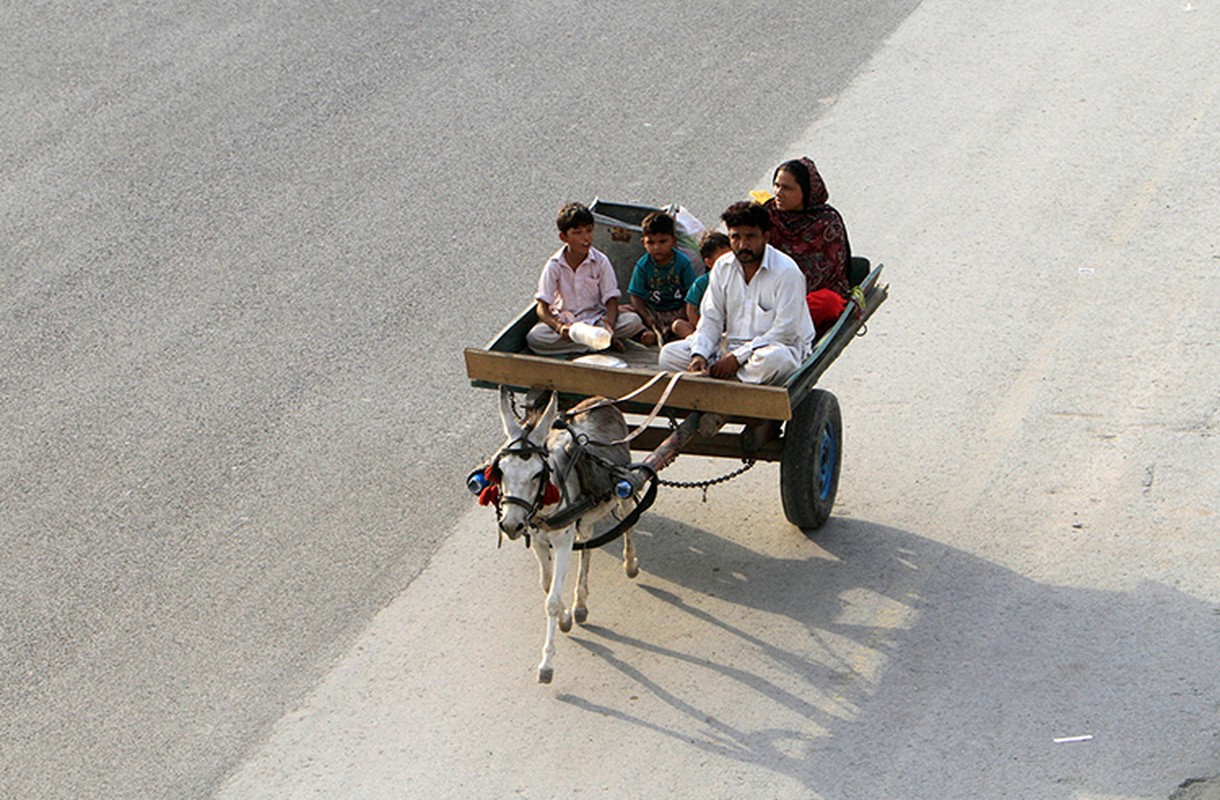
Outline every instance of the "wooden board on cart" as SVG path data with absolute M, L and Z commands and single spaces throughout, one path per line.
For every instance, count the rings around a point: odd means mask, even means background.
M 468 376 L 477 381 L 519 389 L 541 388 L 584 397 L 599 395 L 621 397 L 637 389 L 655 375 L 656 350 L 644 353 L 654 364 L 654 368 L 616 368 L 582 364 L 519 352 L 467 349 L 465 353 Z M 696 411 L 708 411 L 727 415 L 763 419 L 786 420 L 792 417 L 788 391 L 781 386 L 756 386 L 702 377 L 683 377 L 667 399 L 667 407 Z M 666 384 L 662 380 L 639 395 L 635 403 L 650 406 L 660 399 Z

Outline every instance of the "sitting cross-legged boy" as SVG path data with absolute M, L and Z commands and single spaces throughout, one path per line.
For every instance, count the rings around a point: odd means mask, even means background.
M 626 308 L 620 311 L 618 299 L 621 295 L 613 266 L 605 254 L 593 247 L 594 219 L 591 211 L 581 203 L 568 203 L 561 208 L 557 217 L 558 237 L 564 244 L 546 263 L 541 272 L 536 295 L 538 322 L 527 334 L 527 344 L 534 353 L 547 356 L 589 352 L 589 347 L 572 340 L 569 334 L 572 323 L 580 322 L 602 326 L 612 333 L 612 347 L 623 350 L 622 340 L 637 335 L 644 327 L 638 315 Z
M 684 339 L 693 334 L 699 321 L 701 301 L 707 287 L 711 270 L 716 262 L 722 255 L 731 252 L 730 239 L 723 233 L 715 230 L 705 232 L 701 238 L 699 251 L 706 270 L 704 274 L 696 277 L 685 297 L 685 319 L 674 321 L 672 328 L 677 339 Z
M 647 215 L 641 223 L 643 244 L 647 253 L 636 263 L 628 289 L 632 307 L 641 318 L 646 328 L 639 337 L 642 343 L 647 345 L 656 344 L 656 330 L 667 341 L 678 338 L 673 329 L 674 323 L 683 319 L 685 315 L 684 298 L 695 279 L 694 269 L 689 258 L 674 247 L 677 243 L 674 218 L 663 212 L 654 212 Z

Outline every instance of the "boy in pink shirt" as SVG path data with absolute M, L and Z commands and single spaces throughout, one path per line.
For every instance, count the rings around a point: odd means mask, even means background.
M 611 332 L 615 349 L 623 350 L 622 339 L 629 338 L 643 331 L 643 322 L 635 312 L 626 308 L 620 310 L 618 300 L 621 295 L 613 266 L 607 257 L 593 246 L 594 219 L 591 210 L 579 203 L 569 203 L 561 208 L 557 217 L 557 226 L 563 246 L 547 261 L 542 270 L 536 295 L 538 322 L 527 334 L 527 343 L 533 352 L 540 355 L 557 355 L 588 352 L 589 348 L 570 339 L 569 329 L 574 322 L 583 322 L 604 327 Z

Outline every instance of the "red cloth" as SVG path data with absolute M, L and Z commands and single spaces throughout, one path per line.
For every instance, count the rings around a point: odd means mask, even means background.
M 810 177 L 810 188 L 805 197 L 805 208 L 798 211 L 780 211 L 775 208 L 774 199 L 768 200 L 765 205 L 771 218 L 770 244 L 793 258 L 806 277 L 807 293 L 828 288 L 845 299 L 850 292 L 848 277 L 848 266 L 850 259 L 850 246 L 843 221 L 838 211 L 828 204 L 828 191 L 813 161 L 806 157 L 799 159 L 808 169 Z
M 842 313 L 847 303 L 845 299 L 831 289 L 821 289 L 809 293 L 806 298 L 807 305 L 818 335 L 820 335 L 834 323 Z

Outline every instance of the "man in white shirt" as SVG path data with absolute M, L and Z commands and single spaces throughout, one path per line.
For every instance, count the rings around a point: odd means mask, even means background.
M 658 361 L 663 370 L 703 372 L 713 377 L 758 384 L 782 384 L 810 354 L 815 332 L 805 301 L 805 276 L 791 258 L 768 244 L 770 220 L 764 207 L 747 201 L 731 205 L 721 216 L 727 228 L 732 252 L 721 257 L 713 269 L 701 304 L 699 323 L 691 337 L 665 345 Z

